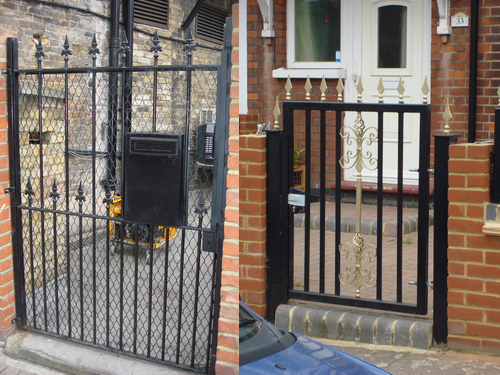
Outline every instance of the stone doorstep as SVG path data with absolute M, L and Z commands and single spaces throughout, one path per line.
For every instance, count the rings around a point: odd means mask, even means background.
M 433 342 L 433 324 L 432 320 L 373 313 L 367 313 L 334 309 L 288 305 L 280 305 L 276 312 L 275 323 L 279 328 L 313 338 L 334 340 L 349 341 L 381 345 L 408 347 L 419 349 L 430 349 Z
M 418 230 L 418 215 L 403 218 L 403 235 L 415 232 Z M 367 235 L 377 235 L 377 220 L 366 219 L 362 219 L 361 226 L 361 233 Z M 397 220 L 387 220 L 382 222 L 382 234 L 391 237 L 397 237 Z M 355 218 L 343 217 L 341 220 L 341 232 L 352 233 L 355 231 Z M 305 228 L 305 213 L 294 214 L 294 227 L 299 228 Z M 310 230 L 320 230 L 320 215 L 314 214 L 310 218 Z M 335 225 L 336 221 L 335 216 L 327 216 L 325 222 L 325 227 L 327 231 L 335 231 Z M 434 223 L 434 213 L 432 210 L 429 214 L 429 224 L 431 227 Z

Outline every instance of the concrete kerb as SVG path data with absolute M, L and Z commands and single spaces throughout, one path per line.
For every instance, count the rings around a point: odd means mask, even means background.
M 135 375 L 172 375 L 193 374 L 193 372 L 169 367 L 155 363 L 118 354 L 109 351 L 46 336 L 25 332 L 20 332 L 12 335 L 6 340 L 5 353 L 12 358 L 28 361 L 71 374 L 100 375 L 120 375 L 124 374 Z
M 432 345 L 432 330 L 433 324 L 431 320 L 408 317 L 347 311 L 343 310 L 289 305 L 279 305 L 276 314 L 276 325 L 281 328 L 314 338 L 335 340 L 352 341 L 371 344 L 399 346 L 421 349 L 429 349 Z

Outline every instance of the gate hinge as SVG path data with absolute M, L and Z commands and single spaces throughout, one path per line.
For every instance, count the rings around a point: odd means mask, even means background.
M 14 193 L 15 191 L 15 187 L 9 187 L 5 188 L 4 192 L 7 194 L 10 193 Z

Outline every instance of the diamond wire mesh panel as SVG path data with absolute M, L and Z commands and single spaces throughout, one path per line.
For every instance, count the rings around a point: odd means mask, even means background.
M 208 369 L 212 317 L 215 255 L 201 250 L 203 234 L 198 228 L 211 229 L 213 167 L 196 165 L 196 138 L 198 126 L 215 113 L 217 95 L 217 70 L 164 70 L 134 71 L 129 82 L 132 92 L 130 101 L 123 91 L 123 75 L 119 72 L 117 81 L 116 132 L 110 129 L 110 72 L 100 71 L 67 74 L 67 92 L 64 74 L 44 74 L 41 86 L 37 75 L 21 74 L 19 80 L 19 147 L 24 259 L 27 325 L 32 328 L 141 356 L 199 370 Z M 169 230 L 162 246 L 153 246 L 151 226 L 138 223 L 126 223 L 110 214 L 113 197 L 121 193 L 121 162 L 123 125 L 129 117 L 133 132 L 158 132 L 170 134 L 185 134 L 189 140 L 187 217 L 185 229 Z M 116 155 L 116 188 L 109 184 L 114 170 L 112 160 Z M 189 107 L 187 97 L 188 85 L 191 91 Z M 143 240 L 138 239 L 142 230 Z

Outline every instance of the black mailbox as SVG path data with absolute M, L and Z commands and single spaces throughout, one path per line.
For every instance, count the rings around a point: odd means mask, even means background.
M 179 134 L 139 133 L 130 132 L 125 134 L 123 170 L 123 216 L 124 220 L 172 227 L 176 227 L 183 224 L 184 220 L 183 172 L 183 135 Z

